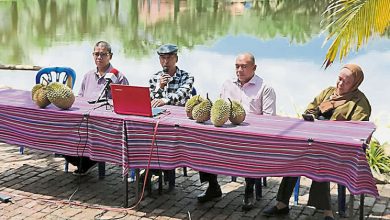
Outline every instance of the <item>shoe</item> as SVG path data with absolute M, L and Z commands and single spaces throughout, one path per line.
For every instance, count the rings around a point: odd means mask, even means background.
M 289 208 L 288 206 L 284 208 L 280 209 L 279 210 L 276 206 L 272 206 L 274 207 L 271 207 L 263 211 L 263 215 L 268 216 L 283 215 L 287 215 L 289 212 Z
M 254 206 L 255 201 L 254 200 L 253 192 L 254 184 L 251 184 L 247 182 L 245 187 L 244 198 L 242 208 L 243 211 L 247 211 L 251 210 Z
M 329 216 L 325 216 L 324 219 L 325 220 L 335 220 L 333 217 Z
M 253 197 L 248 197 L 250 198 L 244 198 L 242 207 L 242 211 L 249 211 L 254 207 L 254 203 L 255 203 L 253 199 Z
M 214 198 L 218 198 L 222 196 L 222 192 L 219 185 L 216 187 L 211 187 L 209 186 L 206 191 L 199 195 L 197 197 L 199 203 L 205 203 L 205 202 L 213 200 Z
M 80 176 L 84 176 L 88 174 L 93 168 L 97 167 L 97 163 L 93 163 L 95 164 L 91 164 L 88 168 L 76 169 L 73 173 L 73 175 Z
M 150 170 L 149 169 L 148 176 L 147 178 L 146 175 L 146 170 L 144 170 L 144 171 L 139 177 L 138 185 L 139 189 L 141 189 L 142 191 L 145 179 L 146 178 L 145 189 L 148 193 L 151 193 L 152 191 L 152 180 L 151 182 L 152 175 L 152 171 Z

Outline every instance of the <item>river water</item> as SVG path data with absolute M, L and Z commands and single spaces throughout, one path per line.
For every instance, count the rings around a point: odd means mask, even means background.
M 347 63 L 355 63 L 361 66 L 365 74 L 365 79 L 360 88 L 370 100 L 372 107 L 371 121 L 375 122 L 378 128 L 374 135 L 382 142 L 390 140 L 390 105 L 387 96 L 390 92 L 390 41 L 387 32 L 384 37 L 374 36 L 360 51 L 350 53 L 348 57 L 342 61 L 336 60 L 332 66 L 325 70 L 322 66 L 329 43 L 322 46 L 327 33 L 322 33 L 320 23 L 327 1 L 300 0 L 248 1 L 163 0 L 135 1 L 116 0 L 112 1 L 94 0 L 83 1 L 73 0 L 64 1 L 44 0 L 22 0 L 18 1 L 0 1 L 0 64 L 20 64 L 44 66 L 68 66 L 74 69 L 77 75 L 74 91 L 78 92 L 83 75 L 94 66 L 92 52 L 94 43 L 100 40 L 106 40 L 112 44 L 114 56 L 111 63 L 125 74 L 132 85 L 147 86 L 149 77 L 161 69 L 155 49 L 163 43 L 173 43 L 179 46 L 179 67 L 191 73 L 195 78 L 195 88 L 204 97 L 207 92 L 212 99 L 218 98 L 220 88 L 224 80 L 235 75 L 235 58 L 238 53 L 249 51 L 255 55 L 258 67 L 256 73 L 262 77 L 277 91 L 277 114 L 296 117 L 303 111 L 308 103 L 324 88 L 335 84 L 340 67 Z M 36 71 L 0 70 L 0 85 L 19 89 L 30 90 L 34 84 Z

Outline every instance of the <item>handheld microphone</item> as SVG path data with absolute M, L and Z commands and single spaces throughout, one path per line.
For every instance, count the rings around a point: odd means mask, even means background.
M 163 68 L 163 72 L 164 74 L 168 74 L 168 67 L 164 66 Z
M 165 66 L 163 68 L 163 74 L 168 74 L 168 68 L 169 67 Z M 164 88 L 164 93 L 167 94 L 167 93 L 168 87 L 167 89 L 168 85 L 165 85 Z
M 108 93 L 109 85 L 112 83 L 116 83 L 118 79 L 118 77 L 119 71 L 117 69 L 113 68 L 112 68 L 110 72 L 105 75 L 104 77 L 106 81 L 102 90 L 95 103 L 97 103 L 101 101 L 103 94 Z

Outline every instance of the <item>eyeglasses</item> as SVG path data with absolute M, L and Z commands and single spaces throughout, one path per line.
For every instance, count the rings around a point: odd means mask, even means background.
M 101 57 L 105 57 L 111 54 L 112 53 L 106 52 L 94 52 L 92 53 L 94 57 L 98 57 L 100 54 Z
M 243 69 L 245 69 L 249 67 L 250 66 L 252 65 L 246 64 L 235 64 L 235 68 L 238 69 L 241 67 Z

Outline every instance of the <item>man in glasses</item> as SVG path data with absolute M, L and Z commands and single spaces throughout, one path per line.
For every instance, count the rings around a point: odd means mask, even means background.
M 112 83 L 118 84 L 129 85 L 128 81 L 124 74 L 117 70 L 111 65 L 110 61 L 112 58 L 111 46 L 108 42 L 100 41 L 95 44 L 94 49 L 92 56 L 95 62 L 96 67 L 85 74 L 82 83 L 78 96 L 96 100 L 101 93 L 104 88 L 106 82 L 105 75 L 111 72 L 116 74 L 117 81 Z M 90 158 L 82 156 L 66 156 L 65 154 L 64 158 L 70 163 L 75 166 L 77 166 L 77 170 L 73 171 L 75 175 L 85 175 L 96 166 L 97 162 L 90 159 Z M 111 93 L 112 92 L 108 91 L 108 98 L 111 98 Z
M 264 80 L 255 73 L 257 67 L 254 56 L 250 53 L 242 53 L 237 56 L 235 64 L 235 70 L 236 76 L 232 79 L 226 80 L 223 84 L 220 97 L 226 100 L 231 99 L 241 103 L 246 112 L 261 115 L 276 115 L 276 95 L 273 88 L 266 84 Z M 207 190 L 198 196 L 198 202 L 203 203 L 222 196 L 221 190 L 217 180 L 217 175 L 203 172 L 200 172 L 200 181 L 209 183 Z M 251 178 L 245 178 L 246 183 L 243 204 L 242 208 L 244 212 L 253 208 L 255 202 L 254 197 L 254 191 L 255 179 Z
M 157 52 L 162 70 L 158 71 L 157 73 L 153 74 L 149 81 L 150 93 L 151 99 L 151 103 L 152 107 L 157 107 L 167 105 L 171 105 L 184 106 L 187 100 L 191 97 L 191 93 L 193 88 L 194 78 L 190 74 L 183 70 L 178 68 L 176 64 L 178 61 L 178 46 L 171 44 L 164 44 L 157 49 Z M 164 171 L 164 176 L 165 180 L 169 180 L 169 190 L 173 189 L 174 185 L 175 175 L 175 170 Z M 150 170 L 150 175 L 154 174 L 154 175 L 158 174 L 159 170 Z

